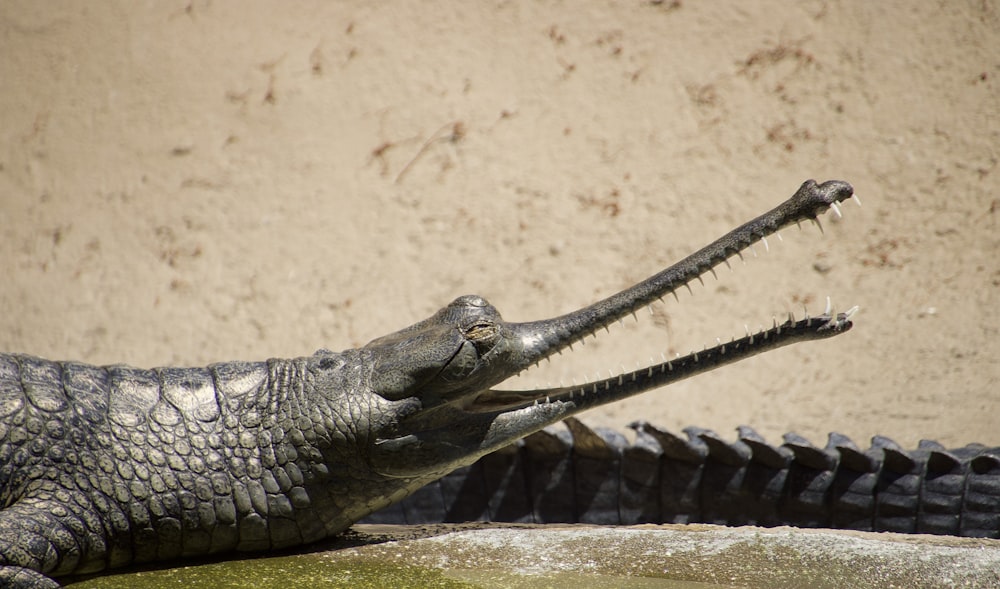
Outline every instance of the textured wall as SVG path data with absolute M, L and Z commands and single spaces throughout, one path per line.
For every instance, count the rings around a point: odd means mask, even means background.
M 911 444 L 921 437 L 1000 444 L 996 415 L 1000 400 L 1000 90 L 1000 9 L 994 0 L 942 3 L 844 1 L 785 3 L 615 2 L 373 3 L 114 2 L 3 2 L 0 11 L 0 350 L 95 362 L 148 366 L 299 355 L 354 346 L 423 318 L 459 294 L 481 293 L 514 321 L 550 316 L 583 305 L 645 276 L 787 197 L 806 178 L 849 180 L 865 206 L 847 205 L 842 223 L 827 216 L 825 237 L 812 228 L 789 231 L 759 258 L 639 317 L 525 382 L 578 378 L 702 346 L 806 306 L 818 314 L 827 294 L 841 307 L 861 305 L 855 330 L 841 338 L 784 350 L 608 408 L 587 421 L 620 426 L 640 416 L 674 428 L 696 423 L 725 433 L 745 422 L 771 437 L 792 429 L 821 443 L 832 428 L 864 439 L 877 431 Z

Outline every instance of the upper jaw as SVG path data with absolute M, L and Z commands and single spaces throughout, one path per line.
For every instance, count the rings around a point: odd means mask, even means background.
M 633 286 L 586 307 L 553 319 L 508 325 L 520 344 L 522 352 L 518 372 L 570 346 L 574 343 L 658 300 L 688 286 L 690 282 L 701 279 L 704 274 L 715 272 L 715 266 L 728 263 L 728 258 L 742 255 L 742 251 L 761 241 L 766 245 L 766 238 L 785 227 L 805 221 L 818 221 L 817 217 L 832 206 L 839 214 L 838 203 L 854 196 L 854 188 L 847 182 L 832 180 L 820 184 L 811 179 L 802 184 L 793 196 L 771 210 L 740 226 L 677 263 Z

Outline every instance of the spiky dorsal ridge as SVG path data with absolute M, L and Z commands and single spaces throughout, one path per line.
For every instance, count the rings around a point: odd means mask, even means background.
M 644 422 L 633 423 L 634 439 L 614 430 L 590 428 L 572 417 L 564 427 L 552 426 L 425 487 L 406 500 L 365 520 L 372 523 L 414 523 L 477 521 L 616 524 L 663 523 L 707 523 L 741 525 L 818 527 L 998 538 L 1000 534 L 1000 449 L 973 445 L 949 450 L 934 442 L 924 441 L 914 450 L 905 450 L 888 438 L 876 436 L 865 450 L 842 434 L 831 433 L 826 445 L 819 448 L 800 436 L 786 433 L 782 444 L 769 444 L 750 427 L 740 426 L 735 441 L 727 441 L 711 430 L 689 426 L 680 435 Z

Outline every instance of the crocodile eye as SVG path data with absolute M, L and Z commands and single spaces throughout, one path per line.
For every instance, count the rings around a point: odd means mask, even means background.
M 497 326 L 491 323 L 482 321 L 474 324 L 464 329 L 466 337 L 476 343 L 483 342 L 494 338 L 497 333 Z
M 465 336 L 475 347 L 479 354 L 485 354 L 496 345 L 498 338 L 499 330 L 496 324 L 485 321 L 479 321 L 462 330 Z

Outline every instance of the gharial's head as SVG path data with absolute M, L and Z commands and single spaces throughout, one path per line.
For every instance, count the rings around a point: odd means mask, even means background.
M 781 228 L 803 220 L 814 220 L 823 211 L 852 196 L 853 188 L 845 182 L 829 181 L 822 184 L 809 180 L 791 198 L 769 212 L 745 224 L 687 258 L 632 287 L 585 308 L 552 319 L 523 323 L 506 323 L 495 308 L 479 296 L 462 296 L 429 318 L 400 331 L 372 341 L 362 349 L 374 357 L 370 391 L 391 414 L 372 421 L 367 454 L 372 470 L 386 477 L 422 477 L 444 473 L 583 410 L 619 400 L 758 353 L 798 341 L 826 338 L 849 330 L 854 309 L 837 315 L 828 308 L 822 316 L 789 321 L 729 343 L 637 371 L 582 386 L 520 391 L 496 390 L 492 387 L 617 320 L 678 289 Z

